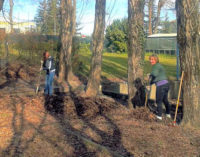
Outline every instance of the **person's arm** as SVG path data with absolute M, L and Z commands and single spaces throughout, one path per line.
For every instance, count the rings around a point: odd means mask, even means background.
M 150 75 L 150 84 L 154 83 L 155 78 L 159 75 L 159 65 L 155 65 L 154 67 L 153 65 L 152 71 Z

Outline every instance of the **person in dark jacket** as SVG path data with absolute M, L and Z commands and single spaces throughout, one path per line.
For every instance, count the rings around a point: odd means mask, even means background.
M 45 96 L 51 96 L 53 93 L 53 81 L 55 73 L 55 68 L 54 61 L 53 57 L 51 57 L 48 51 L 45 51 L 43 54 L 43 69 L 42 67 L 41 71 L 42 69 L 46 71 L 45 87 L 44 92 Z
M 149 57 L 149 60 L 152 66 L 152 72 L 150 74 L 150 84 L 156 83 L 156 97 L 157 111 L 157 115 L 156 117 L 160 120 L 162 120 L 162 102 L 163 102 L 166 108 L 166 117 L 171 118 L 170 113 L 170 105 L 168 101 L 168 98 L 169 84 L 166 76 L 164 67 L 159 63 L 159 59 L 157 55 L 153 54 Z

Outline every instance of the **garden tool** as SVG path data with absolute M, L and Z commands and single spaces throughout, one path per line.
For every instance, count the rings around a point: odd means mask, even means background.
M 41 76 L 42 70 L 41 70 L 43 65 L 43 61 L 41 59 L 41 63 L 39 77 L 37 82 L 36 93 L 37 95 L 38 93 L 41 79 Z
M 183 81 L 184 72 L 183 70 L 181 77 L 181 79 L 179 87 L 179 91 L 177 101 L 175 114 L 173 123 L 174 127 L 176 124 L 176 120 L 177 114 L 179 103 L 181 92 L 182 83 Z

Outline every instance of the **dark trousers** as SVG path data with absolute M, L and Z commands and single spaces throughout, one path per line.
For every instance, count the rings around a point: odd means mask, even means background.
M 158 116 L 162 116 L 162 111 L 163 113 L 162 108 L 162 102 L 163 102 L 166 108 L 166 114 L 170 114 L 170 105 L 168 101 L 168 93 L 169 89 L 169 85 L 168 83 L 160 86 L 157 86 L 156 92 L 156 96 L 157 110 L 157 114 Z

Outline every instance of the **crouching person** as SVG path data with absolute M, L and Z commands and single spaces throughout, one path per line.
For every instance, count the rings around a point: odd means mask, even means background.
M 45 51 L 43 54 L 43 68 L 40 70 L 45 70 L 46 72 L 45 87 L 44 92 L 45 96 L 52 96 L 53 92 L 53 83 L 55 72 L 55 68 L 54 61 L 53 57 L 51 57 L 48 51 Z

